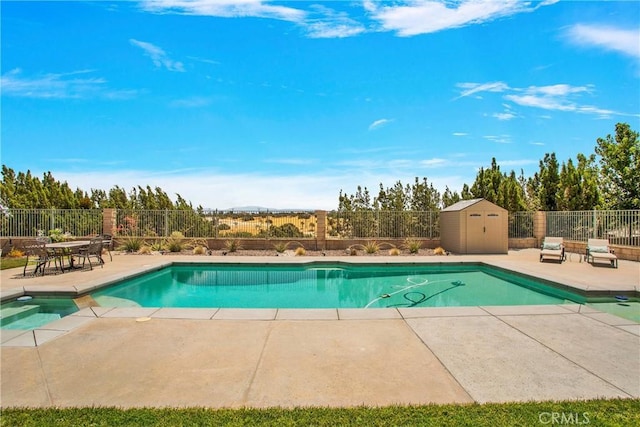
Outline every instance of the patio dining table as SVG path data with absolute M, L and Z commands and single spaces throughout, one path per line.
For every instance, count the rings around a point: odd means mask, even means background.
M 60 256 L 61 264 L 61 269 L 63 270 L 67 269 L 70 270 L 74 268 L 74 263 L 73 257 L 74 249 L 77 249 L 88 246 L 91 242 L 88 240 L 78 240 L 76 241 L 72 241 L 58 242 L 48 243 L 44 246 L 48 249 L 52 249 Z M 65 268 L 62 261 L 64 256 L 68 256 L 69 261 L 69 265 Z

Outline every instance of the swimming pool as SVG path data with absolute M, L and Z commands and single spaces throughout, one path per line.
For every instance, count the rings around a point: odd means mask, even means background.
M 535 279 L 480 264 L 432 265 L 404 264 L 373 264 L 310 263 L 302 265 L 278 264 L 177 264 L 124 281 L 91 294 L 95 301 L 102 307 L 121 307 L 126 306 L 159 307 L 264 308 L 362 308 L 475 306 L 484 305 L 526 305 L 580 303 L 585 300 L 581 296 L 549 286 Z
M 26 296 L 0 305 L 0 327 L 3 329 L 13 329 L 28 330 L 35 329 L 51 322 L 78 311 L 76 304 L 69 298 L 30 297 Z

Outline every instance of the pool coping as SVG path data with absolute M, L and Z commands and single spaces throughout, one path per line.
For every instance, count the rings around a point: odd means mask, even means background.
M 489 316 L 493 317 L 534 315 L 539 316 L 567 314 L 584 315 L 609 326 L 640 337 L 640 323 L 604 312 L 585 304 L 566 304 L 499 306 L 427 307 L 371 308 L 367 309 L 353 308 L 327 309 L 289 309 L 199 308 L 137 307 L 86 307 L 65 317 L 32 330 L 2 329 L 0 347 L 37 347 L 98 319 L 130 319 L 136 322 L 145 322 L 155 319 L 174 320 L 225 321 L 356 321 L 369 321 L 402 320 L 450 317 L 450 318 Z

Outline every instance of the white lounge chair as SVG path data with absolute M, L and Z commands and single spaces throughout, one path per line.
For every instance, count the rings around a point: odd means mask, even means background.
M 592 264 L 596 261 L 609 261 L 612 267 L 617 268 L 618 266 L 618 261 L 617 257 L 614 253 L 609 246 L 609 241 L 606 239 L 588 239 L 586 251 L 586 261 Z
M 544 258 L 548 257 L 551 258 L 556 258 L 561 264 L 565 259 L 565 250 L 562 237 L 545 237 L 541 248 L 540 257 L 540 262 L 542 262 Z

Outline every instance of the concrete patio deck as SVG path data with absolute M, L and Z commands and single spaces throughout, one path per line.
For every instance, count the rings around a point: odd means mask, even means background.
M 445 403 L 492 402 L 609 397 L 640 398 L 640 324 L 578 304 L 559 305 L 440 308 L 281 310 L 136 308 L 89 307 L 34 331 L 1 330 L 0 405 L 41 407 L 90 406 L 253 407 L 340 406 Z M 394 262 L 464 262 L 479 261 L 586 290 L 637 293 L 640 288 L 640 263 L 621 260 L 618 269 L 587 265 L 574 253 L 564 264 L 538 262 L 538 250 L 523 250 L 492 256 L 410 257 L 321 257 L 321 261 Z M 60 292 L 84 291 L 139 271 L 175 261 L 244 262 L 283 262 L 281 257 L 116 256 L 102 268 L 34 278 L 15 278 L 16 271 L 3 270 L 0 287 L 3 297 L 41 290 Z M 290 257 L 287 262 L 309 262 L 311 257 Z

